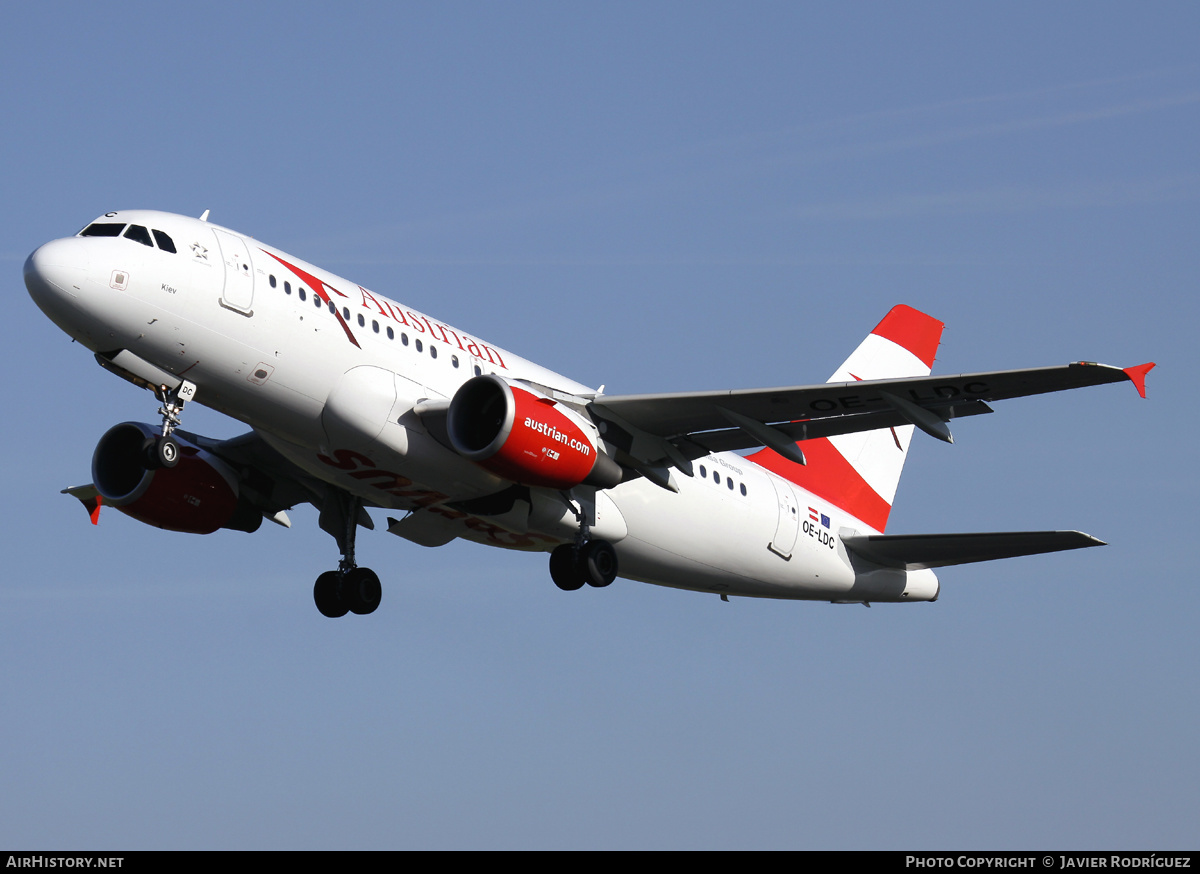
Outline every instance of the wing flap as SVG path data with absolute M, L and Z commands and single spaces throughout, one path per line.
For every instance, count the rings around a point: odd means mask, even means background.
M 907 418 L 893 410 L 777 424 L 772 427 L 799 442 L 844 434 L 898 427 L 910 424 Z M 764 444 L 740 428 L 734 428 L 690 434 L 681 447 L 682 451 L 691 458 L 697 458 L 708 453 L 753 448 Z M 950 419 L 992 413 L 992 408 L 982 401 L 968 401 L 936 408 Z
M 1106 545 L 1103 541 L 1079 531 L 1034 531 L 1030 532 L 1001 532 L 909 535 L 842 535 L 841 540 L 849 551 L 875 564 L 912 570 L 941 567 Z

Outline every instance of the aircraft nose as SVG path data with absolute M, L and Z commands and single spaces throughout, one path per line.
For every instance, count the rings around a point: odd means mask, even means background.
M 35 302 L 44 307 L 65 295 L 77 296 L 82 288 L 89 266 L 88 249 L 85 241 L 76 236 L 52 241 L 43 245 L 30 254 L 24 265 L 24 277 L 27 289 Z

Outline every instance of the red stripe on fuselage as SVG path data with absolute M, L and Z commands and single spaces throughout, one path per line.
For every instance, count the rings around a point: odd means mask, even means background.
M 800 446 L 809 464 L 803 466 L 785 459 L 771 449 L 764 448 L 747 459 L 784 478 L 852 515 L 878 531 L 884 532 L 891 507 L 864 479 L 827 438 L 803 441 Z
M 348 296 L 311 274 L 268 251 L 259 249 L 292 271 L 295 275 L 312 288 L 313 292 L 325 303 L 331 305 L 331 311 L 343 329 L 351 343 L 357 347 L 361 347 L 336 306 L 332 306 L 332 302 L 325 290 L 326 285 L 341 297 Z

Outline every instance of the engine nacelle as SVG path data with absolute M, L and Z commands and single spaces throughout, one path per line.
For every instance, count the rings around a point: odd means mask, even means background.
M 113 427 L 102 436 L 93 455 L 92 464 L 93 483 L 105 504 L 115 507 L 135 519 L 160 528 L 189 533 L 208 534 L 222 527 L 246 531 L 255 531 L 262 522 L 262 515 L 247 502 L 239 499 L 238 476 L 224 462 L 175 433 L 173 438 L 181 448 L 178 463 L 172 468 L 150 468 L 147 463 L 148 449 L 160 432 L 148 424 L 128 422 Z
M 519 484 L 564 489 L 584 483 L 605 488 L 618 484 L 622 478 L 621 468 L 599 449 L 594 428 L 569 408 L 531 389 L 511 383 L 495 375 L 489 374 L 472 378 L 462 385 L 451 400 L 446 416 L 447 435 L 455 451 L 492 473 Z

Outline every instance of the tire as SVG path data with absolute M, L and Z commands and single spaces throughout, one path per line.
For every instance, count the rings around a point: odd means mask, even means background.
M 172 468 L 176 466 L 180 457 L 180 445 L 171 437 L 160 437 L 148 438 L 143 445 L 143 465 L 148 470 L 154 470 L 162 468 Z
M 178 442 L 169 436 L 163 437 L 148 438 L 144 446 L 144 466 L 149 470 L 175 467 L 180 457 L 180 448 Z
M 318 577 L 314 586 L 313 596 L 318 610 L 325 616 L 331 618 L 337 618 L 345 615 L 349 608 L 342 596 L 341 576 L 336 571 L 330 571 L 322 574 Z
M 575 549 L 571 544 L 557 546 L 551 553 L 549 564 L 551 577 L 557 587 L 565 591 L 572 591 L 580 589 L 585 583 L 581 570 L 575 560 Z
M 618 565 L 615 549 L 608 541 L 600 540 L 588 541 L 580 554 L 582 576 L 589 585 L 599 588 L 609 586 L 617 577 Z
M 158 459 L 162 468 L 172 468 L 176 466 L 180 457 L 180 448 L 178 443 L 171 437 L 167 436 L 158 441 L 156 448 Z
M 366 615 L 375 611 L 380 604 L 382 593 L 381 583 L 377 575 L 368 568 L 353 568 L 345 576 L 342 582 L 342 588 L 343 598 L 350 611 L 358 615 Z

